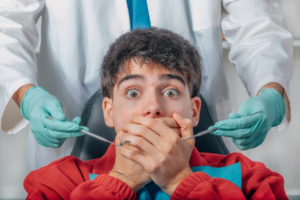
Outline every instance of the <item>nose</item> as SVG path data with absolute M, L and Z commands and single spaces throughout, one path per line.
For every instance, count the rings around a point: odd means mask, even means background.
M 152 96 L 148 97 L 144 107 L 143 116 L 147 117 L 156 118 L 161 117 L 163 114 L 163 112 L 157 95 L 150 95 Z

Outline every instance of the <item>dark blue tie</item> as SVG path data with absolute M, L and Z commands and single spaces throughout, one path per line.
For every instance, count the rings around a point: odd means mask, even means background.
M 145 0 L 127 0 L 127 5 L 129 13 L 131 29 L 132 30 L 139 28 L 147 28 L 151 27 L 151 24 L 148 10 L 147 1 Z

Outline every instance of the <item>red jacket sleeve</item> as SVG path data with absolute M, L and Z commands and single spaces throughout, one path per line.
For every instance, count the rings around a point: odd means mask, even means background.
M 24 187 L 28 194 L 27 199 L 37 200 L 46 199 L 111 199 L 132 199 L 136 198 L 133 190 L 125 183 L 119 180 L 104 174 L 98 176 L 92 181 L 89 180 L 89 173 L 91 173 L 92 165 L 89 165 L 83 162 L 79 159 L 72 156 L 68 156 L 53 162 L 47 166 L 34 171 L 29 174 L 24 181 Z
M 115 200 L 124 199 L 128 199 L 132 200 L 136 199 L 136 196 L 133 190 L 125 183 L 120 180 L 105 174 L 103 174 L 98 176 L 92 181 L 88 181 L 80 185 L 72 192 L 71 197 L 72 200 L 78 200 L 87 199 L 92 200 L 90 199 L 95 199 L 99 200 L 100 199 L 107 200 L 111 199 Z
M 222 167 L 239 162 L 241 163 L 242 177 L 242 189 L 239 189 L 236 185 L 229 181 L 221 178 L 213 178 L 202 172 L 197 172 L 190 175 L 183 180 L 178 186 L 172 195 L 171 199 L 269 199 L 267 200 L 276 199 L 288 199 L 284 190 L 284 181 L 281 175 L 266 168 L 264 164 L 258 162 L 254 162 L 241 154 L 237 153 L 234 153 L 226 156 L 211 154 L 207 154 L 207 156 L 201 154 L 206 160 L 210 166 L 217 167 Z
M 235 200 L 233 199 L 241 200 L 246 199 L 242 191 L 233 183 L 225 179 L 219 178 L 213 178 L 206 174 L 202 172 L 197 172 L 190 175 L 183 180 L 176 189 L 173 193 L 171 197 L 172 200 L 178 199 L 207 199 L 205 200 L 213 199 L 211 200 L 218 199 L 222 199 L 226 200 L 230 199 Z

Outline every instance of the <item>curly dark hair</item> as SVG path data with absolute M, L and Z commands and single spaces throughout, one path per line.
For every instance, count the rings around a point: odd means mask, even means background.
M 152 27 L 145 29 L 136 29 L 130 32 L 128 32 L 119 37 L 110 47 L 103 60 L 102 66 L 100 74 L 101 78 L 101 87 L 103 96 L 106 97 L 112 98 L 113 94 L 113 88 L 116 83 L 119 74 L 125 71 L 124 67 L 126 62 L 132 59 L 137 59 L 146 64 L 156 64 L 165 68 L 172 72 L 182 74 L 188 86 L 191 97 L 199 96 L 201 81 L 201 70 L 200 57 L 195 47 L 190 44 L 191 43 L 179 35 L 165 29 Z

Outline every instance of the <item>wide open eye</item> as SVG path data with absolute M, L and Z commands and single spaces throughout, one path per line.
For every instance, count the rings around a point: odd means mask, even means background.
M 165 96 L 173 98 L 178 96 L 178 91 L 174 89 L 169 89 L 167 90 L 163 93 Z
M 127 91 L 127 95 L 128 97 L 133 99 L 138 97 L 139 95 L 140 97 L 140 92 L 139 91 L 135 89 L 132 89 Z

